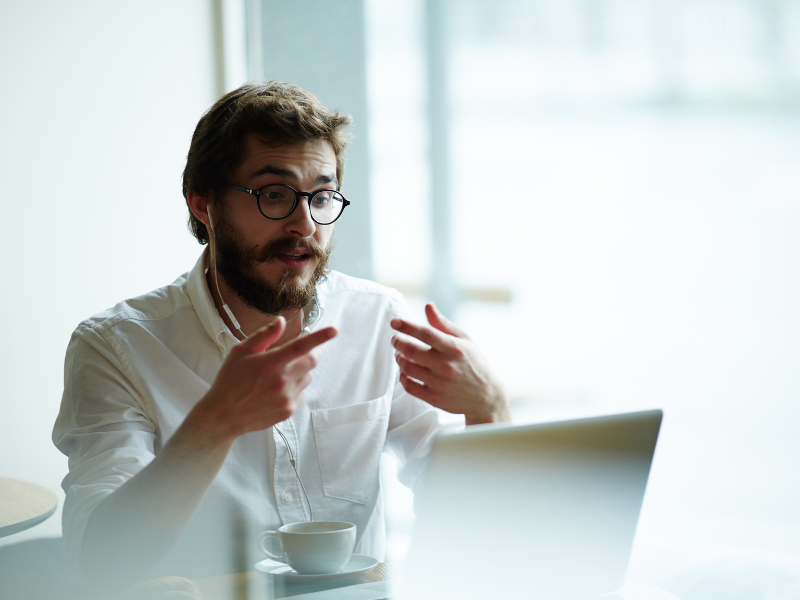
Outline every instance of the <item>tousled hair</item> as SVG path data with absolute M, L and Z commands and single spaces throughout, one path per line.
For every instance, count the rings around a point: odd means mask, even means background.
M 349 115 L 329 110 L 313 95 L 293 84 L 276 81 L 264 81 L 246 84 L 220 98 L 200 119 L 193 135 L 183 175 L 183 195 L 188 200 L 189 191 L 207 197 L 212 204 L 222 197 L 233 173 L 241 164 L 245 138 L 252 133 L 264 140 L 278 144 L 292 143 L 322 139 L 331 143 L 336 159 L 336 176 L 341 187 L 345 162 L 345 150 L 351 135 L 344 130 L 353 121 Z M 209 239 L 207 228 L 190 210 L 188 226 L 200 244 L 207 244 Z

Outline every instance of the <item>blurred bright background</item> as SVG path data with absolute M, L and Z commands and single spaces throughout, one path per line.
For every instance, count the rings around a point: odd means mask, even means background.
M 0 387 L 0 477 L 23 479 L 59 491 L 67 463 L 48 440 L 60 400 L 63 356 L 71 331 L 80 320 L 121 300 L 167 283 L 190 268 L 201 249 L 187 233 L 180 178 L 194 125 L 218 96 L 251 78 L 289 78 L 357 118 L 343 192 L 354 202 L 339 231 L 338 269 L 401 288 L 419 320 L 426 300 L 433 299 L 477 340 L 506 385 L 519 423 L 660 406 L 666 414 L 637 539 L 687 545 L 714 544 L 800 556 L 800 181 L 800 0 L 382 0 L 276 2 L 272 0 L 158 1 L 127 3 L 2 0 L 0 15 L 0 171 L 4 220 L 3 348 Z M 390 559 L 402 559 L 413 520 L 410 494 L 393 482 L 386 463 Z M 28 532 L 0 540 L 0 544 L 60 534 L 59 515 Z
M 453 318 L 480 343 L 505 382 L 520 422 L 661 406 L 666 414 L 638 538 L 686 544 L 720 544 L 800 554 L 800 436 L 800 186 L 800 2 L 779 1 L 474 0 L 450 4 L 446 28 L 449 72 L 451 268 L 461 289 L 508 291 L 510 303 L 461 301 Z M 371 126 L 377 278 L 422 287 L 440 259 L 431 225 L 427 161 L 425 23 L 432 10 L 424 1 L 368 1 Z M 413 206 L 398 210 L 395 187 L 413 191 Z

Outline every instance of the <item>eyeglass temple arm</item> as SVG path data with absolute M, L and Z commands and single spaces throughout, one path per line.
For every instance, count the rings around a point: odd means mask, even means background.
M 228 185 L 233 189 L 255 195 L 258 195 L 257 190 L 254 190 L 250 189 L 240 186 L 232 184 Z

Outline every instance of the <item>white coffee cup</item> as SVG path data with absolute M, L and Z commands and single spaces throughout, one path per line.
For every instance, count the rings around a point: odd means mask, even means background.
M 295 523 L 282 526 L 276 531 L 266 531 L 260 536 L 259 544 L 264 553 L 273 560 L 286 563 L 300 574 L 328 574 L 335 573 L 348 562 L 353 552 L 356 539 L 356 527 L 353 523 L 330 521 L 316 521 Z

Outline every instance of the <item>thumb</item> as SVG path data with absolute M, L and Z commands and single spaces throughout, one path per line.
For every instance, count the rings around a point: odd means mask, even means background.
M 258 330 L 239 344 L 239 346 L 244 354 L 254 354 L 262 352 L 268 349 L 280 338 L 284 331 L 286 323 L 285 319 L 281 315 L 277 319 L 270 324 Z
M 440 312 L 433 303 L 428 303 L 425 308 L 427 318 L 431 326 L 438 330 L 453 336 L 466 339 L 469 339 L 468 335 L 462 330 L 455 325 Z

